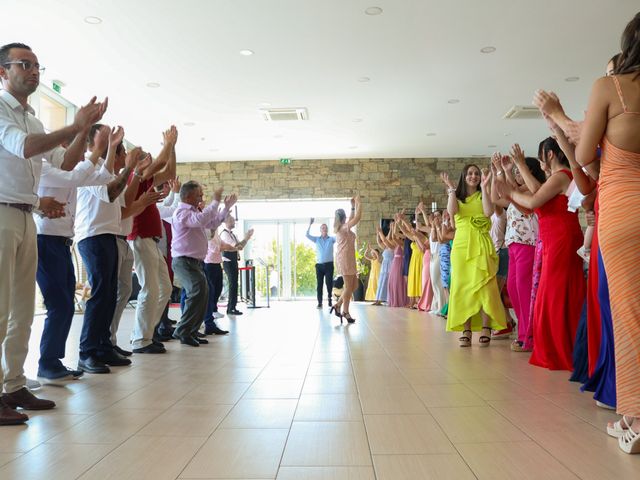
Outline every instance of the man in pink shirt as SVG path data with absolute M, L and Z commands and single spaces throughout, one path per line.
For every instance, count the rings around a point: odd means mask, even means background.
M 202 188 L 196 181 L 187 181 L 180 189 L 180 202 L 172 218 L 172 269 L 185 290 L 186 294 L 185 308 L 173 335 L 181 343 L 196 347 L 203 343 L 208 343 L 206 339 L 197 339 L 196 334 L 204 318 L 208 301 L 208 286 L 203 267 L 203 262 L 207 254 L 208 244 L 206 229 L 216 229 L 222 222 L 237 199 L 235 194 L 225 197 L 223 210 L 218 209 L 222 196 L 222 188 L 217 189 L 214 193 L 213 201 L 200 212 L 197 207 L 202 201 L 203 195 Z

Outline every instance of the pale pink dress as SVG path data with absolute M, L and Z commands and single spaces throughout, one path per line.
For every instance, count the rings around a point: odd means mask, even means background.
M 357 275 L 356 261 L 355 256 L 355 245 L 356 235 L 349 229 L 347 223 L 341 225 L 336 235 L 336 262 L 338 271 L 344 276 L 347 275 Z

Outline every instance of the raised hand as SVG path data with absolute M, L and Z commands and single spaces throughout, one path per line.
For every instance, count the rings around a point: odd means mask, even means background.
M 521 166 L 526 164 L 524 151 L 521 149 L 520 145 L 516 143 L 512 146 L 511 151 L 511 157 L 516 165 L 520 168 Z
M 123 141 L 125 132 L 122 126 L 112 127 L 108 137 L 109 145 L 114 147 L 118 145 Z
M 96 98 L 94 95 L 88 103 L 80 108 L 76 113 L 73 123 L 79 131 L 87 130 L 101 119 L 107 109 L 108 103 L 107 97 L 103 102 L 96 102 Z
M 139 161 L 143 158 L 144 154 L 140 147 L 135 147 L 128 152 L 125 159 L 125 166 L 130 169 L 135 169 Z
M 181 182 L 179 181 L 179 177 L 174 178 L 176 179 L 172 179 L 168 180 L 168 183 L 172 192 L 177 193 L 179 193 L 181 186 Z
M 581 133 L 584 122 L 569 121 L 571 122 L 567 122 L 566 128 L 564 133 L 572 144 L 576 145 L 580 142 Z
M 234 206 L 237 201 L 238 197 L 237 198 L 237 194 L 234 193 L 225 197 L 224 200 L 225 208 L 230 209 Z
M 490 169 L 485 167 L 481 171 L 481 185 L 483 189 L 487 187 L 488 186 L 492 176 L 491 170 Z
M 248 230 L 245 235 L 245 239 L 248 240 L 252 237 L 254 233 L 254 229 L 252 228 Z
M 101 127 L 103 128 L 98 129 L 94 137 L 94 144 L 96 152 L 105 152 L 110 144 L 110 129 L 106 126 Z
M 537 90 L 534 94 L 533 103 L 542 113 L 547 115 L 552 116 L 556 114 L 563 114 L 564 112 L 563 108 L 556 94 L 552 92 L 547 92 L 543 90 Z
M 491 164 L 497 168 L 499 169 L 500 168 L 500 164 L 502 157 L 501 153 L 499 152 L 494 152 L 491 157 Z
M 313 224 L 315 219 L 313 218 L 315 217 L 311 217 L 310 220 L 309 225 L 312 225 Z
M 57 201 L 54 197 L 40 197 L 39 202 L 39 210 L 47 217 L 53 219 L 63 217 L 65 216 L 64 206 L 65 208 L 66 203 L 62 203 Z
M 178 134 L 177 128 L 173 125 L 169 128 L 169 129 L 164 132 L 163 133 L 163 137 L 164 143 L 170 145 L 175 146 L 177 142 Z
M 215 190 L 214 191 L 213 196 L 214 200 L 218 202 L 218 203 L 223 200 L 222 199 L 223 187 L 220 187 Z
M 444 183 L 446 187 L 451 189 L 451 188 L 455 189 L 455 186 L 454 186 L 452 181 L 451 181 L 447 172 L 442 172 L 440 175 L 441 181 Z
M 163 199 L 166 195 L 162 192 L 158 192 L 151 188 L 144 192 L 138 199 L 141 203 L 147 206 L 154 204 Z

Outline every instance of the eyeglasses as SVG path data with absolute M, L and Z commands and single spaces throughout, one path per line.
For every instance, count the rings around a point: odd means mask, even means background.
M 4 66 L 16 64 L 14 65 L 21 65 L 24 71 L 31 71 L 34 67 L 38 70 L 40 74 L 44 73 L 46 67 L 42 67 L 39 63 L 32 63 L 31 61 L 23 60 L 19 60 L 15 61 L 7 62 L 6 63 L 2 65 Z

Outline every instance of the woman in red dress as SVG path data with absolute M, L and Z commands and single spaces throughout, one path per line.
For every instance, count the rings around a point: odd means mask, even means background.
M 518 204 L 535 211 L 539 220 L 539 234 L 542 241 L 542 271 L 534 311 L 533 327 L 534 349 L 529 363 L 554 370 L 573 370 L 572 358 L 575 336 L 585 296 L 585 283 L 582 268 L 583 262 L 577 252 L 583 242 L 583 236 L 577 213 L 568 211 L 567 207 L 568 201 L 566 193 L 573 178 L 566 158 L 555 139 L 549 137 L 542 144 L 542 162 L 547 164 L 551 171 L 551 175 L 543 185 L 533 194 L 514 190 L 505 185 L 501 187 L 506 195 Z

